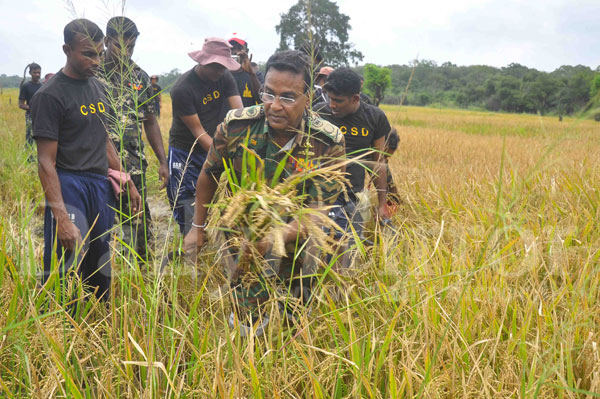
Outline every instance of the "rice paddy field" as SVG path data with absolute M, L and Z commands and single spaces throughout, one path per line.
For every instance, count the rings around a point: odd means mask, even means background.
M 230 303 L 217 254 L 209 247 L 194 264 L 174 262 L 165 275 L 157 273 L 161 257 L 179 244 L 164 191 L 159 191 L 156 160 L 148 150 L 150 197 L 158 237 L 154 243 L 155 263 L 144 267 L 120 257 L 118 239 L 114 239 L 112 296 L 108 305 L 89 299 L 80 314 L 72 315 L 54 297 L 52 287 L 39 286 L 43 247 L 42 234 L 44 199 L 35 164 L 27 161 L 29 153 L 24 148 L 24 115 L 17 107 L 17 91 L 5 89 L 0 97 L 0 377 L 0 398 L 587 398 L 600 397 L 600 192 L 600 124 L 591 120 L 502 114 L 429 108 L 383 106 L 400 135 L 400 147 L 389 162 L 402 199 L 391 227 L 373 233 L 375 244 L 359 254 L 356 273 L 323 275 L 314 300 L 292 327 L 282 327 L 275 316 L 264 336 L 243 338 L 227 325 Z M 170 125 L 170 100 L 164 95 L 160 124 L 166 144 Z

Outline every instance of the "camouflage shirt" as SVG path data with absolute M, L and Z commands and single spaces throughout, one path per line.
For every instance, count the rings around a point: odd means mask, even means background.
M 281 148 L 276 144 L 266 119 L 263 104 L 249 107 L 230 111 L 217 129 L 204 166 L 208 173 L 218 176 L 224 171 L 224 162 L 231 163 L 238 174 L 242 169 L 244 146 L 247 137 L 248 148 L 264 161 L 264 170 L 265 178 L 271 181 L 275 174 L 278 164 L 289 154 L 279 181 L 295 173 L 301 173 L 334 162 L 343 162 L 345 157 L 344 138 L 337 127 L 322 119 L 317 114 L 307 111 L 302 120 L 299 133 Z M 322 178 L 309 181 L 304 188 L 309 197 L 307 201 L 322 201 L 331 204 L 335 202 L 341 187 Z
M 107 98 L 110 104 L 110 115 L 108 119 L 109 127 L 109 135 L 115 145 L 127 171 L 132 174 L 140 174 L 147 165 L 144 153 L 144 144 L 141 136 L 142 132 L 142 123 L 146 115 L 155 113 L 155 103 L 153 98 L 154 94 L 149 76 L 136 64 L 132 62 L 128 65 L 118 65 L 110 62 L 106 62 L 101 66 L 98 78 L 106 86 Z

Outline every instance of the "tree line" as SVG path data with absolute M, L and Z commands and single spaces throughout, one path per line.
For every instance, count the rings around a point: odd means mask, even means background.
M 440 65 L 430 60 L 420 60 L 404 65 L 391 65 L 381 69 L 387 69 L 390 78 L 384 94 L 383 103 L 392 104 L 399 104 L 410 79 L 410 84 L 403 104 L 420 106 L 435 105 L 466 108 L 476 108 L 497 111 L 525 113 L 534 113 L 568 115 L 581 111 L 588 107 L 591 99 L 597 96 L 600 86 L 600 66 L 594 70 L 589 67 L 581 65 L 574 66 L 564 65 L 552 72 L 541 71 L 516 63 L 500 68 L 482 65 L 460 66 L 447 62 Z M 357 73 L 368 75 L 370 65 L 356 67 Z

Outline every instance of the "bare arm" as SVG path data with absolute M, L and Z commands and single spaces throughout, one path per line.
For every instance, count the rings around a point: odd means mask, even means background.
M 159 162 L 159 178 L 162 182 L 160 189 L 162 189 L 166 186 L 169 176 L 163 141 L 159 125 L 154 114 L 146 114 L 143 124 L 147 139 L 155 154 Z
M 243 108 L 243 104 L 240 96 L 238 95 L 236 96 L 232 96 L 227 98 L 230 108 L 231 109 L 236 109 Z
M 204 128 L 197 114 L 186 116 L 181 116 L 181 119 L 191 132 L 198 142 L 204 151 L 208 152 L 209 149 L 212 142 L 212 138 Z
M 25 103 L 25 100 L 19 99 L 19 102 L 18 107 L 23 110 L 27 110 L 26 111 L 30 109 L 29 105 Z
M 254 100 L 260 102 L 260 98 L 259 100 L 258 95 L 261 85 L 259 80 L 251 66 L 252 56 L 248 57 L 245 51 L 239 53 L 242 69 L 249 74 L 252 92 L 255 96 Z
M 377 190 L 378 204 L 378 214 L 380 218 L 385 219 L 389 218 L 389 213 L 387 210 L 386 202 L 387 186 L 387 169 L 384 155 L 385 149 L 385 137 L 380 137 L 374 141 L 374 148 L 377 152 L 375 154 L 375 163 L 374 167 L 375 179 L 375 186 Z
M 218 187 L 218 182 L 213 176 L 206 172 L 204 166 L 198 178 L 196 186 L 195 205 L 193 224 L 198 226 L 206 224 L 208 209 L 207 205 L 211 203 Z M 205 229 L 192 226 L 192 227 L 188 234 L 184 237 L 183 248 L 184 252 L 193 253 L 198 249 L 203 246 L 205 239 Z
M 58 142 L 54 140 L 39 138 L 36 141 L 37 145 L 38 159 L 38 173 L 45 195 L 47 201 L 57 222 L 57 236 L 62 246 L 69 251 L 73 251 L 77 245 L 82 241 L 81 233 L 77 227 L 73 224 L 69 217 L 62 194 L 61 187 L 55 165 Z

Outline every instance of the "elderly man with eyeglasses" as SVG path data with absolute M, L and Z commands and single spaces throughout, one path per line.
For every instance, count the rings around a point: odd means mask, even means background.
M 338 128 L 308 110 L 308 91 L 311 81 L 309 59 L 299 51 L 291 50 L 276 53 L 267 61 L 264 88 L 260 94 L 263 104 L 230 111 L 218 128 L 197 182 L 195 213 L 192 228 L 185 238 L 183 247 L 186 252 L 194 252 L 205 243 L 205 227 L 207 219 L 207 205 L 211 203 L 218 186 L 219 177 L 224 170 L 224 164 L 232 165 L 238 176 L 242 168 L 242 159 L 246 146 L 264 161 L 264 174 L 269 183 L 274 178 L 278 164 L 284 159 L 285 163 L 284 172 L 277 176 L 280 181 L 296 173 L 327 163 L 339 162 L 342 170 L 345 155 L 344 139 Z M 244 335 L 254 328 L 254 333 L 260 336 L 269 320 L 268 316 L 260 309 L 260 305 L 270 299 L 260 280 L 246 285 L 243 273 L 237 271 L 230 276 L 234 302 L 234 310 L 229 319 L 230 326 L 240 325 L 240 334 Z M 299 195 L 307 194 L 306 207 L 318 204 L 333 204 L 339 193 L 340 187 L 315 179 L 299 189 Z M 299 267 L 297 254 L 292 253 L 279 260 L 277 276 L 283 281 L 290 281 L 295 262 L 296 274 Z M 296 222 L 288 223 L 284 242 L 292 244 L 305 239 L 306 233 Z M 271 245 L 267 237 L 257 245 L 258 251 L 268 260 Z M 302 288 L 295 292 L 306 300 L 306 291 Z

